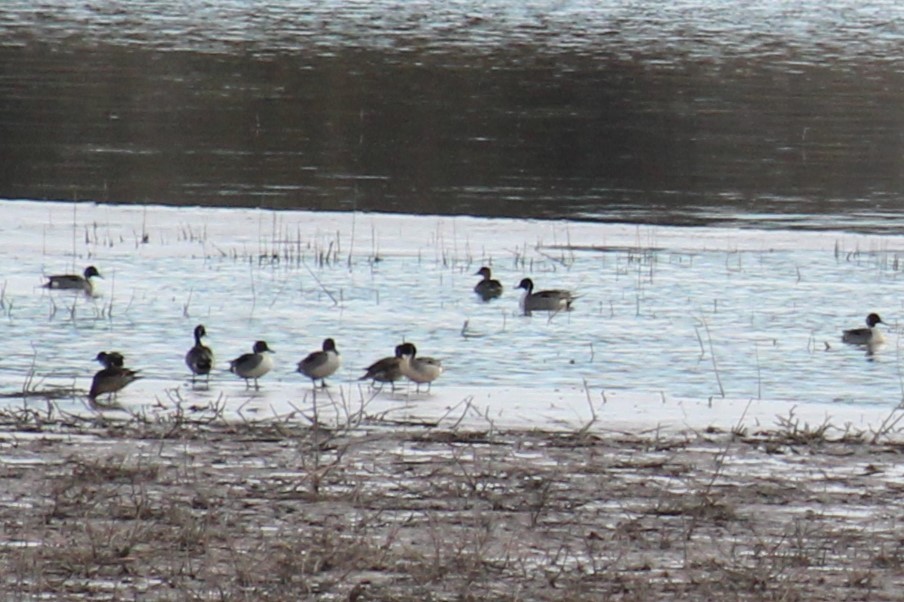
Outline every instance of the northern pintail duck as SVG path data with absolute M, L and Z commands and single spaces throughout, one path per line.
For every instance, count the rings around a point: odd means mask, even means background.
M 88 397 L 94 403 L 99 395 L 107 394 L 113 395 L 129 384 L 141 378 L 136 371 L 122 367 L 112 366 L 101 370 L 94 375 Z
M 390 383 L 392 391 L 395 391 L 395 382 L 402 378 L 402 374 L 400 369 L 402 345 L 397 345 L 395 349 L 395 355 L 390 357 L 385 357 L 375 362 L 366 368 L 366 373 L 358 380 L 371 380 L 373 384 L 378 383 Z
M 316 388 L 316 380 L 320 379 L 322 387 L 326 387 L 325 378 L 335 373 L 341 365 L 341 359 L 333 339 L 329 337 L 322 342 L 322 350 L 312 352 L 298 363 L 297 371 L 311 379 Z
M 399 347 L 400 359 L 399 368 L 402 374 L 417 385 L 416 390 L 419 392 L 420 385 L 426 383 L 429 391 L 433 381 L 437 379 L 443 372 L 443 368 L 440 360 L 428 357 L 417 357 L 417 350 L 414 344 L 410 343 L 404 343 Z
M 250 388 L 250 379 L 254 380 L 255 390 L 259 389 L 258 379 L 266 374 L 272 369 L 274 364 L 271 354 L 275 353 L 268 347 L 266 342 L 261 340 L 254 343 L 253 348 L 253 352 L 244 354 L 235 359 L 230 361 L 230 371 L 242 378 L 246 380 L 246 388 Z
M 112 396 L 129 384 L 141 378 L 137 371 L 123 367 L 123 355 L 117 352 L 99 352 L 95 359 L 106 367 L 94 374 L 88 396 L 90 402 L 95 403 L 98 397 L 105 394 Z
M 484 301 L 488 301 L 500 297 L 503 291 L 503 286 L 499 281 L 491 278 L 491 270 L 487 267 L 481 267 L 475 275 L 482 275 L 482 280 L 477 283 L 474 288 L 474 292 Z
M 570 291 L 553 289 L 534 292 L 534 282 L 529 278 L 523 278 L 517 287 L 525 291 L 521 301 L 521 305 L 523 310 L 526 315 L 530 315 L 532 311 L 541 311 L 556 312 L 564 310 L 569 311 L 572 303 L 576 298 Z
M 842 340 L 845 343 L 855 345 L 878 345 L 886 341 L 882 333 L 878 328 L 879 323 L 884 323 L 878 314 L 874 313 L 870 313 L 866 318 L 867 328 L 856 328 L 843 331 Z
M 192 373 L 192 381 L 194 384 L 196 376 L 205 376 L 209 382 L 210 373 L 214 362 L 214 355 L 211 349 L 203 344 L 201 339 L 207 335 L 205 327 L 199 324 L 195 328 L 193 333 L 195 342 L 193 347 L 189 349 L 185 356 L 185 362 Z
M 83 275 L 68 274 L 47 276 L 48 280 L 42 287 L 55 290 L 81 290 L 88 295 L 93 294 L 93 286 L 91 278 L 96 277 L 103 278 L 95 266 L 88 266 L 84 271 Z
M 116 367 L 121 368 L 124 366 L 124 357 L 121 353 L 114 351 L 110 352 L 100 351 L 94 359 L 106 368 Z

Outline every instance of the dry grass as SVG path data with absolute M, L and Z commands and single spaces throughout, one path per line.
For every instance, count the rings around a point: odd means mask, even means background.
M 681 437 L 462 431 L 374 426 L 334 431 L 289 424 L 226 424 L 219 420 L 156 424 L 134 420 L 41 420 L 19 415 L 0 424 L 0 516 L 3 522 L 0 586 L 4 599 L 167 600 L 599 600 L 897 600 L 904 585 L 904 539 L 899 526 L 904 509 L 898 444 L 823 440 L 817 445 L 800 437 L 715 433 Z

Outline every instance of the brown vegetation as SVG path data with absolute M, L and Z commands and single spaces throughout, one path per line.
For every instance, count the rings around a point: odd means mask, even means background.
M 0 517 L 3 527 L 0 587 L 4 599 L 167 600 L 630 600 L 898 600 L 904 584 L 903 488 L 900 444 L 789 436 L 785 433 L 697 433 L 671 436 L 529 432 L 485 432 L 379 425 L 332 430 L 283 421 L 231 424 L 218 420 L 181 420 L 169 423 L 103 417 L 41 419 L 38 413 L 4 413 L 0 433 Z

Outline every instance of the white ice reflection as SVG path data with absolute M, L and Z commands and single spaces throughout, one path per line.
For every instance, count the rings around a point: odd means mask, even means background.
M 0 385 L 7 394 L 21 389 L 33 367 L 36 382 L 88 388 L 98 350 L 120 350 L 147 378 L 129 394 L 154 398 L 175 387 L 203 402 L 244 392 L 244 383 L 226 371 L 228 360 L 249 351 L 254 340 L 263 338 L 276 352 L 277 368 L 261 380 L 263 390 L 249 401 L 266 407 L 269 394 L 301 396 L 311 382 L 294 372 L 297 361 L 328 337 L 336 339 L 344 366 L 329 382 L 354 382 L 370 362 L 389 354 L 401 340 L 415 341 L 421 354 L 442 358 L 447 370 L 433 388 L 534 388 L 540 390 L 581 387 L 705 400 L 711 397 L 758 398 L 798 403 L 897 404 L 902 396 L 897 326 L 902 310 L 900 284 L 904 238 L 809 232 L 660 227 L 448 217 L 189 208 L 127 207 L 3 201 L 0 252 L 4 266 L 1 327 L 7 342 L 0 373 Z M 520 316 L 514 287 L 523 275 L 532 277 L 538 287 L 569 288 L 581 296 L 571 314 Z M 189 391 L 183 358 L 197 323 L 205 324 L 218 361 L 209 391 Z M 889 324 L 888 344 L 873 357 L 840 343 L 840 330 L 861 325 L 870 311 L 878 311 Z M 41 289 L 42 274 L 81 270 L 95 264 L 104 276 L 97 299 Z M 475 270 L 488 263 L 507 289 L 501 299 L 484 305 L 472 294 Z

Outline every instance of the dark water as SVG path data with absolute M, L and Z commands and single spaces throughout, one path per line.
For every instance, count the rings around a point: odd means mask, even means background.
M 89 200 L 109 202 L 243 206 L 548 217 L 664 223 L 723 223 L 894 231 L 904 225 L 904 10 L 898 2 L 856 2 L 582 1 L 363 2 L 286 0 L 210 2 L 6 1 L 0 7 L 0 197 Z

